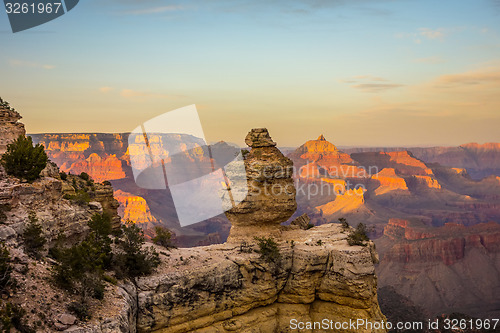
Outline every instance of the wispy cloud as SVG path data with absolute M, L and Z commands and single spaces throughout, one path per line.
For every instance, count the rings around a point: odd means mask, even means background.
M 467 86 L 485 84 L 495 84 L 499 85 L 498 88 L 500 88 L 500 69 L 496 68 L 497 69 L 492 68 L 490 69 L 484 69 L 475 71 L 471 71 L 463 73 L 453 74 L 449 74 L 440 76 L 433 82 L 437 86 L 443 87 L 458 86 Z
M 445 36 L 445 31 L 443 28 L 439 28 L 434 30 L 429 28 L 419 28 L 419 35 L 427 38 L 432 40 L 435 39 L 443 40 L 443 39 Z
M 380 77 L 373 76 L 369 75 L 361 75 L 357 76 L 354 76 L 353 79 L 365 79 L 373 81 L 388 81 L 387 79 Z
M 387 79 L 381 77 L 369 75 L 360 75 L 345 79 L 338 80 L 343 83 L 352 84 L 351 87 L 359 90 L 364 92 L 373 93 L 383 92 L 392 89 L 401 87 L 405 86 L 402 84 L 392 83 Z
M 9 59 L 9 64 L 14 67 L 21 67 L 36 68 L 50 70 L 56 68 L 56 66 L 54 65 L 46 64 L 42 64 L 35 62 L 26 61 L 17 59 L 11 59 L 10 61 Z
M 414 32 L 399 33 L 395 34 L 395 37 L 401 39 L 411 39 L 417 44 L 421 44 L 423 40 L 436 40 L 443 41 L 450 33 L 460 31 L 464 28 L 438 28 L 434 29 L 423 27 L 418 29 Z
M 100 87 L 99 90 L 99 91 L 103 93 L 107 93 L 111 92 L 114 88 L 107 86 L 102 86 L 104 87 Z
M 166 6 L 160 6 L 144 8 L 137 9 L 125 11 L 120 12 L 120 14 L 131 15 L 140 15 L 157 14 L 167 12 L 172 12 L 182 10 L 186 9 L 184 8 L 186 7 L 179 5 L 168 5 Z
M 119 93 L 122 97 L 131 99 L 135 98 L 150 99 L 165 99 L 175 97 L 175 96 L 164 94 L 141 91 L 138 91 L 130 89 L 124 89 Z
M 440 63 L 444 63 L 445 61 L 444 59 L 438 56 L 432 56 L 430 57 L 418 58 L 413 60 L 413 62 L 420 63 L 436 64 Z
M 405 85 L 399 84 L 391 84 L 371 83 L 368 83 L 364 84 L 359 84 L 351 86 L 354 87 L 352 88 L 358 89 L 364 92 L 374 93 L 387 91 L 388 90 L 396 88 L 402 87 Z

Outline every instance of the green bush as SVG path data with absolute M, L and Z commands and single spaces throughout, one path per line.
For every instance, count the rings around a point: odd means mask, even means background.
M 111 186 L 112 185 L 110 181 L 106 180 L 101 183 L 104 185 Z
M 144 234 L 141 229 L 131 222 L 129 222 L 121 227 L 123 233 L 121 238 L 119 238 L 117 243 L 119 251 L 115 256 L 115 271 L 120 276 L 132 278 L 145 275 L 151 274 L 160 263 L 159 255 L 152 246 L 148 249 L 142 249 L 145 242 Z
M 111 267 L 112 254 L 111 243 L 112 242 L 110 236 L 113 231 L 112 226 L 112 218 L 110 214 L 106 212 L 102 214 L 94 214 L 92 218 L 88 223 L 88 225 L 91 231 L 89 238 L 93 238 L 94 244 L 98 249 L 102 256 L 102 260 L 103 268 L 107 269 Z
M 84 241 L 69 248 L 61 249 L 58 250 L 56 256 L 58 263 L 54 268 L 54 277 L 58 285 L 64 288 L 75 292 L 83 297 L 88 296 L 86 281 L 88 275 L 98 275 L 102 274 L 104 265 L 108 254 L 102 252 L 101 244 L 95 241 L 91 236 L 84 240 Z
M 70 200 L 80 205 L 85 205 L 89 203 L 90 201 L 90 197 L 89 193 L 84 190 L 77 190 L 75 195 L 73 195 L 65 194 L 62 198 Z
M 109 275 L 104 274 L 103 276 L 103 280 L 114 285 L 117 285 L 118 283 L 117 279 Z
M 12 267 L 11 264 L 10 254 L 8 250 L 5 246 L 3 242 L 0 242 L 0 290 L 3 290 L 2 291 L 10 284 L 11 280 Z
M 87 174 L 89 173 L 83 172 L 81 173 L 80 173 L 79 177 L 82 179 L 86 181 L 89 181 L 90 180 L 90 176 Z
M 261 258 L 267 262 L 272 262 L 276 263 L 281 259 L 281 255 L 277 244 L 272 238 L 258 237 L 254 237 L 255 240 L 257 240 L 259 248 L 260 249 L 256 251 L 261 254 Z
M 349 222 L 348 224 L 347 219 L 342 217 L 343 218 L 339 218 L 338 220 L 342 227 L 344 231 L 348 230 L 350 229 Z
M 28 326 L 23 323 L 23 318 L 27 312 L 23 308 L 13 303 L 7 302 L 6 304 L 0 303 L 0 330 L 3 332 L 11 332 L 14 327 L 18 331 L 23 333 L 27 333 L 36 332 L 32 328 Z
M 48 158 L 44 150 L 44 146 L 39 144 L 34 146 L 31 137 L 25 137 L 24 135 L 20 135 L 14 142 L 8 145 L 6 151 L 1 158 L 1 162 L 8 174 L 21 179 L 25 179 L 30 182 L 38 178 L 41 172 L 46 166 Z
M 84 241 L 69 248 L 56 249 L 50 252 L 58 262 L 54 269 L 54 277 L 59 286 L 77 293 L 81 295 L 84 301 L 88 296 L 96 298 L 102 297 L 104 291 L 102 281 L 104 269 L 111 267 L 112 254 L 110 234 L 112 230 L 111 223 L 111 216 L 106 213 L 102 214 L 95 214 L 88 223 L 91 232 Z
M 88 310 L 88 305 L 84 303 L 73 301 L 75 302 L 72 302 L 67 306 L 68 310 L 75 314 L 80 320 L 84 321 L 90 319 L 90 314 Z
M 67 180 L 67 174 L 63 171 L 62 170 L 59 174 L 62 181 L 63 179 L 63 181 Z
M 369 240 L 369 236 L 368 238 L 367 233 L 366 225 L 362 223 L 359 223 L 356 229 L 352 230 L 349 234 L 347 238 L 347 241 L 350 246 L 357 245 L 362 246 L 366 246 L 365 242 Z
M 166 248 L 169 248 L 173 247 L 171 240 L 172 235 L 170 231 L 166 228 L 161 226 L 155 226 L 154 230 L 155 230 L 156 235 L 152 239 L 153 242 L 158 245 L 162 246 Z
M 7 219 L 7 215 L 5 214 L 6 212 L 11 210 L 11 208 L 10 204 L 6 203 L 8 204 L 0 204 L 0 224 L 3 223 L 5 223 Z
M 25 248 L 28 254 L 37 259 L 40 259 L 42 255 L 42 251 L 47 241 L 43 235 L 43 231 L 42 227 L 39 223 L 35 213 L 31 212 L 29 215 L 29 222 L 25 228 L 23 232 L 22 236 L 24 243 Z
M 160 263 L 159 256 L 152 247 L 148 249 L 142 249 L 145 242 L 143 231 L 133 224 L 122 226 L 120 235 L 115 239 L 116 247 L 116 254 L 112 251 L 110 234 L 114 233 L 111 222 L 113 218 L 108 214 L 95 214 L 88 223 L 91 232 L 83 241 L 68 248 L 58 248 L 50 252 L 57 262 L 53 269 L 53 276 L 55 281 L 59 286 L 80 296 L 80 301 L 72 303 L 70 310 L 82 320 L 87 320 L 91 316 L 87 309 L 90 298 L 103 299 L 105 290 L 105 281 L 116 285 L 117 280 L 104 272 L 113 268 L 117 277 L 133 278 L 151 273 Z
M 112 225 L 112 219 L 110 214 L 106 212 L 102 214 L 94 214 L 91 219 L 88 223 L 88 225 L 92 232 L 94 232 L 96 237 L 101 238 L 99 239 L 109 238 L 109 235 L 113 232 Z

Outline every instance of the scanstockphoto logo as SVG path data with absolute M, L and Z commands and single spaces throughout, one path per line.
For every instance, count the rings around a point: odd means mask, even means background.
M 128 148 L 131 165 L 135 182 L 140 188 L 155 190 L 169 189 L 171 193 L 181 227 L 199 222 L 218 215 L 234 207 L 246 198 L 248 191 L 245 166 L 241 149 L 222 142 L 211 145 L 207 144 L 195 105 L 191 105 L 168 112 L 149 120 L 135 128 L 130 134 L 128 140 Z
M 47 0 L 23 0 L 19 1 L 9 0 L 4 0 L 5 9 L 8 16 L 13 33 L 19 32 L 25 30 L 35 27 L 53 20 L 63 15 L 73 9 L 79 2 L 79 0 L 57 0 L 53 1 Z

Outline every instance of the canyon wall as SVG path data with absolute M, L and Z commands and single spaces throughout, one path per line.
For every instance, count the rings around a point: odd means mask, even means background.
M 492 222 L 475 225 L 470 227 L 454 224 L 448 224 L 439 228 L 430 228 L 418 222 L 400 219 L 391 219 L 384 230 L 384 235 L 376 241 L 382 260 L 376 270 L 382 287 L 388 285 L 393 286 L 395 290 L 426 310 L 432 315 L 442 313 L 460 312 L 472 315 L 495 317 L 499 315 L 498 308 L 500 293 L 500 225 Z
M 386 152 L 408 150 L 416 157 L 427 163 L 438 163 L 444 166 L 466 169 L 469 175 L 475 179 L 480 179 L 492 175 L 500 176 L 500 143 L 487 143 L 481 144 L 473 143 L 469 143 L 454 147 L 389 147 L 391 148 L 383 147 L 347 148 L 343 150 L 348 153 L 373 152 Z
M 227 244 L 174 250 L 163 257 L 162 265 L 154 276 L 141 278 L 137 280 L 138 309 L 137 326 L 139 332 L 290 332 L 295 331 L 291 323 L 295 320 L 301 322 L 311 322 L 326 319 L 335 322 L 348 322 L 357 318 L 380 323 L 385 320 L 378 306 L 374 265 L 377 261 L 377 255 L 371 241 L 362 246 L 348 246 L 347 233 L 340 225 L 330 224 L 303 230 L 299 223 L 286 226 L 281 225 L 296 211 L 295 192 L 290 172 L 292 164 L 275 146 L 266 129 L 254 129 L 247 136 L 246 141 L 251 149 L 245 160 L 246 172 L 243 179 L 249 189 L 246 199 L 226 212 L 232 225 Z M 358 329 L 346 329 L 345 332 L 384 332 L 384 329 Z M 276 247 L 270 252 L 263 252 L 262 244 L 272 247 L 273 242 Z M 316 328 L 308 331 L 313 332 L 328 331 Z M 255 236 L 263 237 L 260 246 Z M 238 188 L 233 182 L 231 189 Z M 282 191 L 267 191 L 278 188 Z

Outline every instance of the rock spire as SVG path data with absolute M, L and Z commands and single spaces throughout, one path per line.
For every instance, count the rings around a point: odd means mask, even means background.
M 246 179 L 248 193 L 245 199 L 225 213 L 232 225 L 228 241 L 236 241 L 242 238 L 253 237 L 260 234 L 267 235 L 279 232 L 281 223 L 287 221 L 295 211 L 297 206 L 295 198 L 296 192 L 292 178 L 293 172 L 293 162 L 281 153 L 265 128 L 251 129 L 246 137 L 245 141 L 251 149 L 245 159 Z

